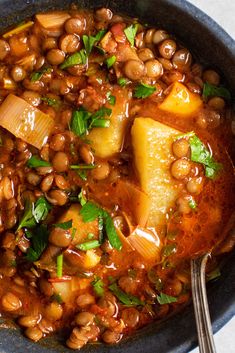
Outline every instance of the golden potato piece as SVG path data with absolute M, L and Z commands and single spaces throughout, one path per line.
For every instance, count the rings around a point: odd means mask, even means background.
M 156 226 L 165 224 L 166 219 L 165 216 L 170 207 L 172 207 L 178 194 L 179 190 L 170 174 L 170 165 L 174 159 L 171 148 L 174 138 L 181 133 L 181 132 L 160 123 L 152 119 L 139 117 L 135 119 L 131 132 L 134 155 L 135 165 L 139 178 L 142 190 L 148 194 L 150 198 L 150 210 L 148 222 L 148 226 Z
M 199 95 L 190 92 L 182 83 L 176 82 L 172 85 L 170 92 L 164 100 L 159 106 L 160 109 L 168 112 L 177 114 L 182 116 L 186 116 L 191 114 L 198 110 L 201 105 L 202 105 L 202 101 Z

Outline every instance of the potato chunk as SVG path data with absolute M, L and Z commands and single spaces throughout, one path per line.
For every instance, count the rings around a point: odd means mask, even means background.
M 197 94 L 191 93 L 187 88 L 187 87 L 182 84 L 178 82 L 174 82 L 176 83 L 172 84 L 171 89 L 169 93 L 162 103 L 159 106 L 160 109 L 166 111 L 177 114 L 182 116 L 186 116 L 191 114 L 198 110 L 201 105 L 202 105 L 202 101 L 199 95 Z
M 160 226 L 165 224 L 166 220 L 166 213 L 173 205 L 179 191 L 179 186 L 177 186 L 170 173 L 170 165 L 174 159 L 171 148 L 174 138 L 181 133 L 181 132 L 160 123 L 152 119 L 139 117 L 135 119 L 131 132 L 135 163 L 140 182 L 141 188 L 150 196 L 150 211 L 149 215 L 148 226 Z
M 96 156 L 103 158 L 106 158 L 120 151 L 122 147 L 125 131 L 126 124 L 128 119 L 127 112 L 127 108 L 129 100 L 129 95 L 127 89 L 118 89 L 111 93 L 116 97 L 116 102 L 114 106 L 110 106 L 112 113 L 110 117 L 110 127 L 106 128 L 95 128 L 89 133 L 88 138 L 91 142 L 91 146 L 95 151 Z

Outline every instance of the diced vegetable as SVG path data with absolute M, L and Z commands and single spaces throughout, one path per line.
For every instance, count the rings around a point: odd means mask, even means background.
M 96 252 L 92 249 L 88 250 L 87 249 L 85 256 L 84 255 L 83 265 L 85 269 L 91 269 L 98 265 L 98 264 L 100 261 L 101 257 L 95 253 Z
M 60 11 L 54 11 L 51 13 L 45 13 L 37 14 L 36 17 L 37 21 L 41 24 L 40 25 L 46 29 L 54 28 L 63 26 L 66 20 L 70 18 L 70 16 L 68 13 Z
M 0 125 L 9 131 L 18 138 L 20 138 L 26 142 L 34 146 L 40 150 L 47 141 L 48 137 L 53 129 L 54 123 L 53 118 L 49 115 L 47 115 L 29 104 L 24 100 L 14 95 L 10 94 L 3 102 L 0 107 Z M 10 115 L 11 119 L 8 119 Z
M 231 94 L 228 90 L 227 88 L 219 86 L 220 87 L 207 83 L 209 82 L 206 82 L 203 87 L 203 97 L 210 97 L 217 96 L 222 97 L 228 100 L 232 99 L 231 98 Z
M 18 65 L 23 66 L 25 70 L 31 70 L 29 71 L 33 70 L 33 68 L 36 62 L 36 56 L 35 54 L 32 54 L 25 56 L 19 60 L 17 62 Z
M 203 164 L 205 168 L 205 175 L 209 178 L 215 178 L 217 174 L 222 167 L 222 165 L 221 164 L 216 162 L 210 152 L 202 142 L 195 134 L 194 136 L 190 137 L 189 140 L 190 145 L 191 149 L 191 160 L 195 162 Z
M 186 116 L 191 114 L 195 112 L 199 109 L 202 104 L 202 101 L 199 95 L 190 92 L 182 83 L 176 82 L 172 85 L 169 93 L 164 100 L 159 106 L 160 109 L 168 112 L 177 114 L 182 116 Z
M 69 229 L 72 235 L 72 229 L 75 229 L 73 236 L 72 244 L 76 245 L 86 241 L 88 233 L 92 233 L 97 240 L 98 236 L 98 222 L 95 218 L 92 222 L 84 223 L 82 217 L 79 213 L 81 206 L 78 204 L 72 204 L 70 207 L 59 220 L 59 223 L 64 223 L 69 221 L 72 220 L 73 228 Z
M 114 283 L 110 285 L 109 288 L 119 300 L 121 303 L 127 306 L 133 306 L 144 305 L 146 304 L 137 297 L 133 295 L 129 294 L 126 293 L 119 288 L 116 283 Z
M 116 56 L 114 55 L 106 59 L 105 63 L 106 63 L 108 69 L 112 67 L 116 61 Z
M 34 23 L 33 21 L 29 21 L 27 22 L 22 24 L 7 32 L 3 34 L 3 38 L 7 38 L 11 36 L 19 33 L 31 27 Z
M 157 234 L 149 230 L 140 228 L 141 227 L 136 227 L 136 228 L 131 235 L 127 237 L 127 238 L 129 242 L 136 251 L 146 260 L 152 262 L 158 262 L 160 259 L 161 247 L 161 243 L 159 238 Z
M 100 243 L 98 240 L 92 240 L 88 241 L 84 243 L 78 244 L 76 247 L 80 250 L 85 251 L 99 247 L 100 247 L 101 244 Z
M 173 181 L 170 172 L 170 166 L 174 158 L 171 151 L 172 144 L 176 136 L 181 132 L 158 122 L 148 118 L 136 118 L 131 131 L 135 164 L 139 178 L 142 190 L 150 197 L 150 209 L 148 225 L 153 226 L 160 226 L 160 227 L 166 223 L 165 214 L 174 204 L 179 192 L 180 186 L 178 188 Z
M 172 303 L 177 302 L 177 298 L 166 294 L 161 292 L 160 295 L 157 296 L 157 300 L 160 305 L 168 304 Z
M 110 126 L 105 129 L 99 128 L 95 128 L 89 133 L 88 138 L 91 142 L 91 146 L 96 152 L 96 156 L 103 158 L 106 158 L 120 151 L 122 146 L 126 126 L 128 118 L 127 113 L 127 109 L 129 98 L 128 91 L 125 89 L 118 89 L 113 92 L 116 98 L 116 104 L 113 106 L 112 113 L 109 118 L 110 120 Z

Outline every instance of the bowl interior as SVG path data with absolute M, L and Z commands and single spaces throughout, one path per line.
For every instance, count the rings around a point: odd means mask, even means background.
M 190 4 L 183 0 L 134 0 L 130 1 L 120 0 L 107 1 L 103 0 L 82 0 L 78 2 L 80 6 L 91 8 L 104 6 L 109 7 L 116 12 L 139 18 L 141 22 L 157 27 L 161 27 L 176 35 L 204 64 L 214 67 L 223 74 L 231 89 L 235 90 L 235 42 L 216 24 L 207 16 Z M 160 323 L 153 324 L 141 330 L 134 335 L 115 346 L 91 345 L 85 347 L 84 352 L 117 353 L 136 353 L 169 352 L 180 353 L 189 352 L 196 344 L 196 330 L 192 305 L 189 305 L 185 310 Z M 235 290 L 235 253 L 229 255 L 222 271 L 222 275 L 219 280 L 209 285 L 208 290 L 209 303 L 214 332 L 222 327 L 235 313 L 235 302 L 233 297 Z M 66 8 L 74 1 L 54 0 L 16 0 L 12 2 L 5 0 L 0 0 L 1 21 L 0 26 L 0 32 L 8 26 L 19 22 L 35 13 L 54 8 Z M 40 344 L 32 343 L 22 336 L 19 330 L 5 329 L 2 322 L 0 333 L 0 353 L 23 353 L 27 351 L 34 353 L 41 353 L 72 352 L 63 346 L 57 344 L 53 338 L 46 339 Z M 56 337 L 59 341 L 63 342 L 61 337 Z

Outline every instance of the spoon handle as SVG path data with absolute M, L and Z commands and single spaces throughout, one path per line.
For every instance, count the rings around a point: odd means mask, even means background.
M 199 349 L 200 353 L 216 353 L 210 317 L 207 298 L 205 279 L 205 270 L 206 264 L 209 254 L 206 254 L 201 257 L 191 260 L 191 271 L 192 289 L 192 293 L 196 323 L 198 335 Z

